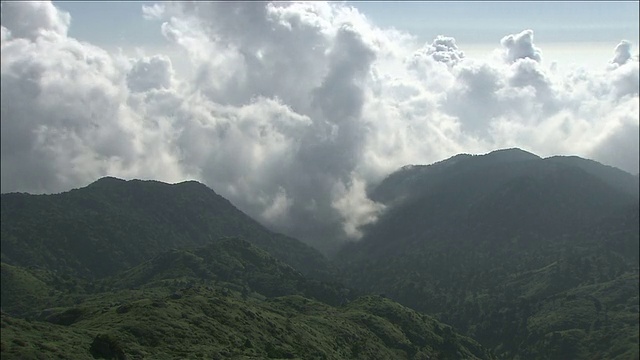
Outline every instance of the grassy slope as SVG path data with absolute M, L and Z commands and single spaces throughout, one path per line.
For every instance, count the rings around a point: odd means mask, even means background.
M 2 359 L 50 358 L 60 355 L 68 359 L 81 359 L 89 357 L 93 348 L 94 354 L 106 357 L 124 354 L 131 359 L 199 358 L 216 359 L 234 358 L 361 359 L 433 359 L 452 358 L 483 359 L 492 358 L 476 342 L 452 332 L 450 328 L 426 316 L 379 297 L 366 297 L 341 307 L 334 307 L 298 296 L 279 297 L 265 300 L 253 298 L 243 299 L 241 294 L 213 286 L 196 286 L 182 291 L 179 296 L 162 288 L 120 292 L 91 299 L 73 308 L 49 315 L 49 321 L 72 323 L 66 326 L 42 322 L 16 319 L 2 314 Z
M 452 358 L 491 359 L 491 355 L 474 340 L 461 336 L 449 327 L 429 317 L 380 296 L 361 297 L 353 301 L 332 298 L 326 294 L 344 294 L 333 285 L 307 279 L 294 269 L 247 242 L 236 239 L 226 239 L 192 251 L 170 251 L 138 266 L 94 285 L 93 292 L 60 290 L 63 294 L 46 309 L 40 308 L 36 319 L 24 320 L 2 313 L 2 359 L 47 359 L 51 358 L 84 359 L 91 357 L 139 359 L 150 358 L 262 359 L 268 358 L 325 359 L 448 359 Z M 308 297 L 314 297 L 343 302 L 342 306 L 334 306 Z M 9 268 L 15 273 L 24 273 L 27 280 L 32 269 Z M 11 291 L 22 289 L 7 287 L 6 291 L 15 301 L 21 297 Z M 37 308 L 42 303 L 32 302 L 31 306 Z

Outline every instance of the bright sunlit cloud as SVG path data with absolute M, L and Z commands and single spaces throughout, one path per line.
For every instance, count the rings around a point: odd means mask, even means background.
M 538 43 L 536 27 L 525 26 L 483 42 L 461 41 L 451 34 L 437 32 L 428 41 L 399 27 L 375 24 L 377 18 L 343 3 L 274 3 L 244 2 L 136 3 L 137 13 L 124 17 L 122 27 L 132 29 L 138 21 L 145 35 L 123 43 L 76 32 L 74 26 L 89 28 L 90 19 L 78 17 L 49 2 L 2 2 L 2 102 L 1 111 L 2 191 L 57 192 L 80 186 L 107 175 L 129 178 L 149 178 L 172 182 L 190 179 L 202 181 L 252 216 L 272 227 L 317 245 L 328 239 L 357 239 L 361 225 L 374 221 L 383 207 L 366 198 L 366 188 L 405 164 L 428 164 L 462 152 L 481 153 L 504 147 L 520 147 L 543 156 L 575 153 L 637 174 L 639 145 L 637 31 L 609 43 L 595 39 L 600 56 L 587 56 L 595 48 L 587 42 L 558 41 L 547 47 Z

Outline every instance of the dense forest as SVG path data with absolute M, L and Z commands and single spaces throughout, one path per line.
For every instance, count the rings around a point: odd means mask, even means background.
M 480 156 L 460 155 L 434 165 L 407 167 L 393 174 L 371 191 L 371 197 L 392 207 L 382 219 L 368 229 L 364 239 L 343 249 L 337 260 L 341 265 L 348 284 L 363 291 L 383 293 L 405 305 L 430 314 L 494 350 L 499 356 L 510 359 L 535 359 L 638 358 L 638 271 L 639 255 L 638 177 L 598 163 L 574 157 L 556 157 L 544 159 L 516 148 Z

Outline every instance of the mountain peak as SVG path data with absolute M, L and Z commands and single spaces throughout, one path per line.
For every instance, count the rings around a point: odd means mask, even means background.
M 508 148 L 506 149 L 501 149 L 490 152 L 481 156 L 489 157 L 494 159 L 498 159 L 502 161 L 515 161 L 530 160 L 541 159 L 539 156 L 527 151 L 523 150 L 519 148 Z
M 199 182 L 195 180 L 186 180 L 188 181 L 177 182 L 179 183 L 174 183 L 173 186 L 183 188 L 202 189 L 206 189 L 210 191 L 214 191 L 213 190 L 203 183 Z
M 126 182 L 126 180 L 118 178 L 111 176 L 105 176 L 95 181 L 88 186 L 91 186 L 113 184 L 120 184 Z
M 138 179 L 126 180 L 119 178 L 111 176 L 105 176 L 91 183 L 88 187 L 103 186 L 110 186 L 121 185 L 127 183 L 143 183 L 150 184 L 148 183 L 156 184 L 172 186 L 176 186 L 186 188 L 188 187 L 193 188 L 205 188 L 211 191 L 206 185 L 195 180 L 188 180 L 180 182 L 174 183 L 169 183 L 161 181 L 155 180 L 146 180 Z
M 57 271 L 67 271 L 93 277 L 109 276 L 121 270 L 170 248 L 191 248 L 204 245 L 222 237 L 239 237 L 266 251 L 274 257 L 289 264 L 304 273 L 319 277 L 329 277 L 332 271 L 326 259 L 316 250 L 298 240 L 272 232 L 238 209 L 229 201 L 202 183 L 195 181 L 186 181 L 174 184 L 153 180 L 124 180 L 109 176 L 101 178 L 87 186 L 59 194 L 54 199 L 32 198 L 26 195 L 2 196 L 3 257 L 21 264 L 45 263 Z M 63 214 L 53 220 L 43 215 L 30 223 L 33 232 L 16 243 L 7 243 L 4 225 L 22 216 L 34 216 L 28 209 L 38 209 L 37 214 Z M 66 258 L 79 259 L 71 264 L 47 261 L 54 258 L 48 251 L 66 252 Z M 39 240 L 47 238 L 46 249 L 30 250 L 30 242 Z M 80 223 L 87 225 L 82 232 L 63 224 Z M 118 253 L 104 254 L 105 249 L 118 249 Z

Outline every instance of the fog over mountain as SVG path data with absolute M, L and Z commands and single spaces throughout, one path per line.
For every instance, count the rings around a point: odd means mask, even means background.
M 142 7 L 140 21 L 154 21 L 169 43 L 186 57 L 194 72 L 191 77 L 179 75 L 167 54 L 148 53 L 134 59 L 67 36 L 74 19 L 48 2 L 2 2 L 1 37 L 1 192 L 54 193 L 85 185 L 105 175 L 176 182 L 189 179 L 201 181 L 253 217 L 275 229 L 317 245 L 328 239 L 358 239 L 361 225 L 374 221 L 384 207 L 366 197 L 365 188 L 406 164 L 427 164 L 461 153 L 485 153 L 498 148 L 519 147 L 545 157 L 558 154 L 590 158 L 635 174 L 639 172 L 639 67 L 637 47 L 627 41 L 611 44 L 611 61 L 592 71 L 578 68 L 562 73 L 545 61 L 544 49 L 536 45 L 533 28 L 496 39 L 496 51 L 487 61 L 468 58 L 453 38 L 443 35 L 421 45 L 412 34 L 378 27 L 354 8 L 338 3 L 309 2 L 305 3 L 219 2 L 165 3 Z

